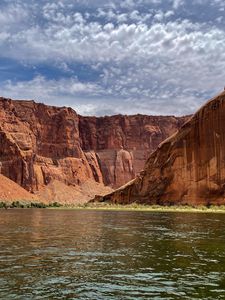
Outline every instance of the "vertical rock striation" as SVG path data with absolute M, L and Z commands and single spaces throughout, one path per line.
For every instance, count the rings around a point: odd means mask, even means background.
M 133 202 L 148 204 L 159 204 L 163 205 L 184 204 L 202 204 L 206 205 L 215 204 L 225 204 L 225 91 L 208 102 L 186 123 L 181 128 L 178 132 L 160 144 L 156 151 L 150 156 L 145 165 L 144 171 L 135 179 L 116 191 L 102 198 L 101 200 L 125 204 Z
M 117 116 L 105 117 L 84 117 L 80 116 L 79 127 L 81 142 L 81 146 L 85 153 L 89 151 L 94 151 L 97 157 L 103 178 L 104 183 L 113 187 L 120 187 L 132 179 L 143 169 L 145 162 L 150 154 L 154 151 L 161 142 L 179 129 L 189 117 L 182 117 L 178 118 L 171 116 L 155 116 L 135 115 L 131 116 L 115 115 Z

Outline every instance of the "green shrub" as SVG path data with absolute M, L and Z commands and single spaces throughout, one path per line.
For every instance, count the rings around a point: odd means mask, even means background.
M 50 207 L 61 207 L 62 205 L 61 204 L 57 202 L 52 202 L 54 203 L 50 203 L 49 206 Z
M 5 202 L 0 202 L 0 209 L 3 208 L 7 208 L 7 206 Z
M 17 201 L 13 201 L 10 206 L 10 208 L 24 208 L 24 204 L 20 203 L 22 202 Z
M 48 206 L 45 204 L 41 202 L 39 203 L 34 202 L 36 203 L 31 202 L 30 207 L 33 208 L 45 208 Z

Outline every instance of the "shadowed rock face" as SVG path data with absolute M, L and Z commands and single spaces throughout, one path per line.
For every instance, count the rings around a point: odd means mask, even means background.
M 185 124 L 181 128 L 178 132 L 160 144 L 156 151 L 150 156 L 146 164 L 143 172 L 135 179 L 123 187 L 111 194 L 101 198 L 101 201 L 107 201 L 125 204 L 127 203 L 136 202 L 148 204 L 210 204 L 225 204 L 225 91 L 208 102 Z
M 78 116 L 74 110 L 64 107 L 60 108 L 37 103 L 33 101 L 22 101 L 0 98 L 0 173 L 11 179 L 30 192 L 40 191 L 54 181 L 57 183 L 51 185 L 52 191 L 57 186 L 63 187 L 60 182 L 68 186 L 82 186 L 88 180 L 98 183 L 97 188 L 99 194 L 100 187 L 106 185 L 114 187 L 119 187 L 135 177 L 142 168 L 147 157 L 158 145 L 161 141 L 176 131 L 184 122 L 187 118 L 163 117 L 155 117 L 138 115 L 134 116 L 116 116 L 99 118 Z

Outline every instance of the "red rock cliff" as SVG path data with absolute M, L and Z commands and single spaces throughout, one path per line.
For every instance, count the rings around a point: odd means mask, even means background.
M 117 116 L 105 117 L 80 117 L 79 128 L 81 140 L 81 146 L 85 153 L 91 150 L 95 152 L 98 160 L 104 183 L 113 187 L 120 187 L 135 177 L 143 168 L 148 157 L 164 139 L 168 137 L 175 132 L 189 117 L 184 117 L 178 118 L 171 116 L 155 116 L 135 115 L 131 116 L 115 115 Z
M 64 107 L 60 108 L 37 103 L 33 101 L 22 101 L 0 98 L 0 173 L 11 179 L 30 192 L 36 192 L 47 186 L 51 187 L 51 194 L 57 194 L 57 187 L 63 190 L 62 183 L 68 186 L 83 186 L 89 179 L 103 186 L 103 184 L 117 187 L 122 185 L 134 177 L 143 167 L 147 156 L 157 147 L 159 143 L 177 130 L 184 122 L 186 118 L 164 117 L 155 117 L 138 115 L 134 116 L 116 116 L 99 118 L 78 116 L 74 110 Z M 97 189 L 99 194 L 100 187 L 98 185 Z M 50 191 L 45 191 L 46 196 Z M 90 182 L 89 186 L 94 187 Z
M 101 200 L 125 204 L 135 202 L 149 204 L 207 204 L 225 204 L 225 91 L 208 102 L 175 134 L 160 144 L 156 151 L 150 156 L 146 164 L 143 172 L 137 178 L 113 193 L 102 198 Z
M 14 101 L 13 100 L 0 98 L 0 172 L 20 185 L 30 191 L 34 191 L 38 190 L 40 186 L 46 185 L 52 180 L 58 180 L 68 185 L 78 185 L 84 182 L 89 178 L 102 183 L 102 178 L 100 173 L 93 174 L 94 170 L 91 169 L 90 164 L 95 162 L 95 156 L 91 157 L 88 161 L 80 146 L 79 131 L 78 125 L 79 121 L 78 115 L 70 108 L 59 108 L 36 103 L 32 101 Z

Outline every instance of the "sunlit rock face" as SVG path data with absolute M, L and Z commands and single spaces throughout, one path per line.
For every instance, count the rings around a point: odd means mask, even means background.
M 2 202 L 8 203 L 10 205 L 14 201 L 21 201 L 21 204 L 28 204 L 32 202 L 38 202 L 40 201 L 38 197 L 37 196 L 30 193 L 19 185 L 17 184 L 13 181 L 6 177 L 1 174 L 0 175 L 0 201 L 2 205 Z
M 79 128 L 82 149 L 86 152 L 91 151 L 95 151 L 104 183 L 113 187 L 120 187 L 135 177 L 143 168 L 148 157 L 164 139 L 168 137 L 175 132 L 189 117 L 184 117 L 178 118 L 171 116 L 153 116 L 135 115 L 131 116 L 115 115 L 117 116 L 105 117 L 80 117 Z
M 105 197 L 100 200 L 121 203 L 130 203 L 135 201 L 140 203 L 169 205 L 172 204 L 207 204 L 225 204 L 225 91 L 208 102 L 186 123 L 182 126 L 178 132 L 160 144 L 155 152 L 150 156 L 145 165 L 144 170 L 139 176 L 124 187 Z
M 82 186 L 88 181 L 97 182 L 96 190 L 100 191 L 100 185 L 104 193 L 104 186 L 119 187 L 134 178 L 142 169 L 146 159 L 159 143 L 173 133 L 184 123 L 187 118 L 163 117 L 157 117 L 138 115 L 132 116 L 92 117 L 80 117 L 72 108 L 49 106 L 31 101 L 23 101 L 0 98 L 0 173 L 17 183 L 28 191 L 36 193 L 55 181 L 56 183 L 51 185 L 51 191 L 58 186 L 63 187 L 59 182 L 71 187 Z M 95 190 L 94 185 L 91 184 L 94 196 Z
M 88 179 L 92 179 L 102 183 L 102 177 L 95 178 L 91 165 L 92 158 L 88 161 L 80 146 L 79 131 L 79 118 L 75 111 L 69 108 L 59 108 L 36 103 L 32 101 L 14 101 L 2 98 L 0 101 L 0 133 L 1 137 L 0 142 L 0 151 L 1 173 L 8 177 L 30 191 L 38 190 L 40 186 L 46 185 L 52 180 L 58 180 L 70 185 L 80 185 Z

